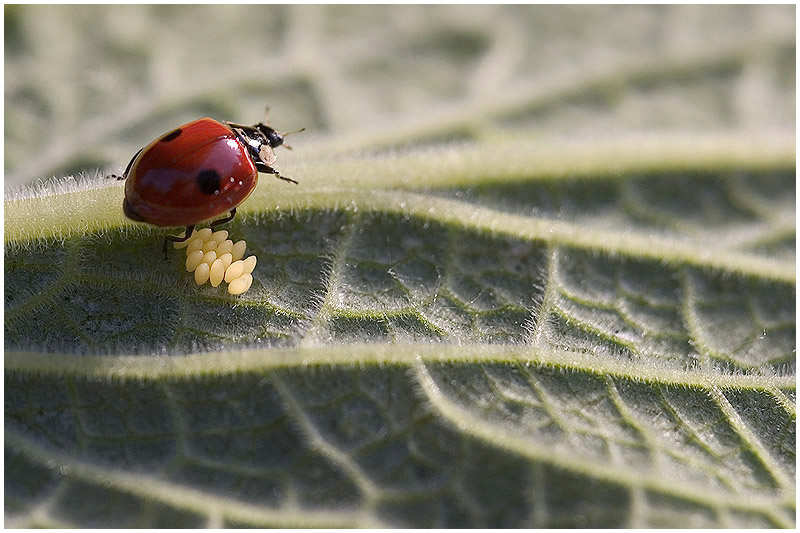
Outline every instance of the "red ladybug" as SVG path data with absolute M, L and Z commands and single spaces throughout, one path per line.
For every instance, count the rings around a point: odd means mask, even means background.
M 186 226 L 185 237 L 167 236 L 164 245 L 165 254 L 167 241 L 182 242 L 189 238 L 196 224 L 225 213 L 230 216 L 212 222 L 211 227 L 233 220 L 237 207 L 251 194 L 257 184 L 258 172 L 274 174 L 277 178 L 294 183 L 298 182 L 280 175 L 272 166 L 276 159 L 273 149 L 284 144 L 284 134 L 263 123 L 247 126 L 226 122 L 221 123 L 209 118 L 202 118 L 179 127 L 161 136 L 139 151 L 129 163 L 123 175 L 116 179 L 126 179 L 123 212 L 130 219 L 162 227 Z

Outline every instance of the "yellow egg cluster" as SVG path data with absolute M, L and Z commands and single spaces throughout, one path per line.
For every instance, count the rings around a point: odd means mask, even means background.
M 172 245 L 177 249 L 186 248 L 187 253 L 186 266 L 187 271 L 194 272 L 195 281 L 199 286 L 209 281 L 213 287 L 218 287 L 223 280 L 228 284 L 228 292 L 233 295 L 238 295 L 248 291 L 253 281 L 252 273 L 256 265 L 256 256 L 250 256 L 242 261 L 246 248 L 246 243 L 243 239 L 235 243 L 228 239 L 228 231 L 223 230 L 214 232 L 209 228 L 204 228 L 193 232 L 190 238 L 182 242 L 176 242 Z

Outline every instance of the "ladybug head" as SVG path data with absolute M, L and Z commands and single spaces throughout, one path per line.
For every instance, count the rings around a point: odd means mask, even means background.
M 285 136 L 301 132 L 305 130 L 305 128 L 290 132 L 280 132 L 276 130 L 268 125 L 263 123 L 259 123 L 254 126 L 254 129 L 258 130 L 267 140 L 270 146 L 274 148 L 281 146 L 291 150 L 291 146 L 285 144 L 284 139 Z
M 267 140 L 269 144 L 273 149 L 284 144 L 284 134 L 263 123 L 259 123 L 254 126 L 254 129 L 258 130 Z

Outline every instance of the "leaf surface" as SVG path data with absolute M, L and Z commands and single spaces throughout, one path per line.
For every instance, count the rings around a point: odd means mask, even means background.
M 121 215 L 122 185 L 112 180 L 79 179 L 7 196 L 5 204 L 5 512 L 8 525 L 108 527 L 795 527 L 796 436 L 795 142 L 793 121 L 775 111 L 753 112 L 766 98 L 785 111 L 793 106 L 794 80 L 781 77 L 793 65 L 794 33 L 782 22 L 795 11 L 783 8 L 627 9 L 560 11 L 550 8 L 273 8 L 235 7 L 212 32 L 258 21 L 279 34 L 257 31 L 274 87 L 244 66 L 209 75 L 226 63 L 212 54 L 190 74 L 198 83 L 179 83 L 165 74 L 190 52 L 185 43 L 158 56 L 123 31 L 121 21 L 155 24 L 154 43 L 169 42 L 167 27 L 207 22 L 214 10 L 170 8 L 161 12 L 132 7 L 80 10 L 66 27 L 74 32 L 98 15 L 120 36 L 104 68 L 164 84 L 122 113 L 127 129 L 98 103 L 85 147 L 59 135 L 41 159 L 24 155 L 25 130 L 6 137 L 11 180 L 77 168 L 85 149 L 100 166 L 109 164 L 188 115 L 241 113 L 268 90 L 275 120 L 310 129 L 279 154 L 278 169 L 301 182 L 297 187 L 265 177 L 228 228 L 258 259 L 252 290 L 239 297 L 193 282 L 179 250 L 160 256 L 164 231 L 129 222 Z M 52 11 L 32 7 L 8 12 L 7 36 L 32 23 L 39 29 L 6 60 L 16 74 L 24 50 L 44 64 L 51 60 L 37 45 Z M 559 33 L 537 38 L 555 22 L 583 27 L 588 51 L 570 61 Z M 645 50 L 648 32 L 637 28 L 625 43 L 617 42 L 636 22 L 669 31 L 669 41 Z M 114 65 L 125 54 L 144 54 L 151 74 Z M 30 112 L 7 82 L 11 124 Z M 92 49 L 81 37 L 65 35 L 76 45 L 64 52 L 74 61 Z M 100 136 L 112 133 L 131 146 L 97 145 Z M 695 24 L 703 26 L 703 47 L 690 42 Z M 360 28 L 347 40 L 338 33 L 342 27 Z M 381 34 L 387 49 L 367 46 Z M 596 35 L 597 16 L 611 26 Z M 296 48 L 277 46 L 287 36 Z

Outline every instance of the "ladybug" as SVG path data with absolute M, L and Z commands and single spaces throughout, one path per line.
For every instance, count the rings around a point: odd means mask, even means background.
M 190 237 L 196 224 L 226 213 L 229 215 L 211 223 L 211 227 L 228 222 L 235 217 L 236 209 L 252 192 L 256 186 L 259 172 L 272 174 L 282 180 L 297 184 L 295 180 L 283 176 L 272 167 L 276 159 L 273 149 L 279 146 L 290 147 L 283 142 L 288 133 L 280 132 L 265 123 L 246 126 L 229 122 L 219 122 L 210 118 L 203 118 L 183 125 L 159 137 L 143 148 L 133 157 L 122 176 L 109 176 L 126 180 L 123 212 L 129 219 L 162 227 L 186 226 L 185 236 L 167 236 L 164 243 L 165 256 L 168 242 L 183 242 Z

